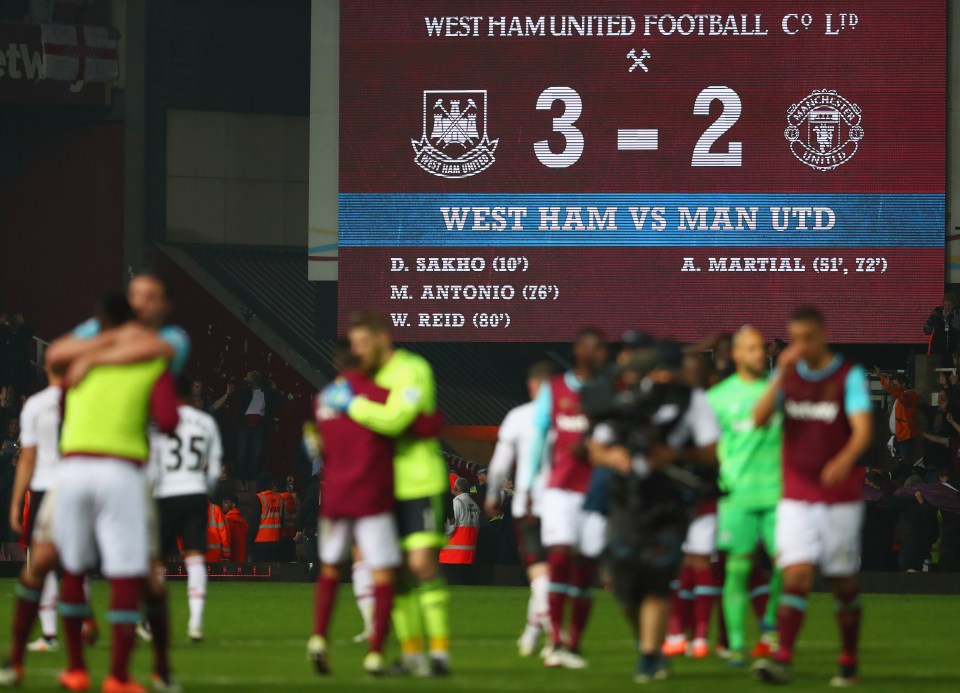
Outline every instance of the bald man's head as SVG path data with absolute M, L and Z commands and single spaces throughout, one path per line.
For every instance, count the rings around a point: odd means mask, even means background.
M 742 378 L 755 379 L 763 376 L 767 368 L 766 351 L 763 335 L 755 328 L 751 326 L 744 326 L 734 334 L 732 356 L 738 372 Z

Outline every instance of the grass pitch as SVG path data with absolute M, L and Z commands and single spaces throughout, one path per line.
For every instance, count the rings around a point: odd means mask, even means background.
M 342 587 L 333 629 L 331 659 L 335 674 L 321 679 L 313 674 L 305 659 L 305 644 L 312 624 L 312 586 L 307 584 L 210 583 L 204 644 L 191 645 L 185 636 L 186 608 L 185 583 L 171 583 L 173 634 L 172 662 L 186 691 L 296 691 L 300 690 L 363 691 L 619 691 L 639 688 L 631 682 L 635 656 L 631 635 L 610 594 L 600 590 L 583 649 L 591 666 L 583 671 L 546 670 L 537 658 L 522 660 L 516 654 L 515 642 L 524 622 L 527 589 L 515 588 L 458 587 L 452 589 L 453 677 L 445 680 L 366 679 L 361 670 L 364 646 L 349 642 L 362 626 L 348 584 Z M 869 595 L 864 598 L 866 610 L 862 652 L 862 689 L 872 691 L 960 691 L 960 597 L 946 597 Z M 798 649 L 793 690 L 823 690 L 835 669 L 838 638 L 830 601 L 824 594 L 813 597 Z M 654 690 L 695 692 L 762 690 L 744 671 L 729 670 L 724 662 L 714 657 L 703 661 L 674 660 L 672 680 L 650 685 Z M 56 691 L 56 674 L 65 662 L 63 653 L 28 656 L 25 690 Z M 102 640 L 88 655 L 97 691 L 107 669 L 109 631 L 103 619 L 107 594 L 105 582 L 94 584 L 94 603 L 101 620 Z M 13 581 L 0 581 L 0 648 L 8 648 Z M 150 646 L 140 642 L 135 655 L 134 674 L 142 683 L 149 681 Z

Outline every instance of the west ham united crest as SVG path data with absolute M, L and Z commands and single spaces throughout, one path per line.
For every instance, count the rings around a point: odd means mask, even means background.
M 800 161 L 816 170 L 825 171 L 835 169 L 850 160 L 856 153 L 865 132 L 861 124 L 862 114 L 860 107 L 841 96 L 834 90 L 817 90 L 797 104 L 792 104 L 787 113 L 788 125 L 784 133 L 793 154 Z
M 430 174 L 446 178 L 463 178 L 478 174 L 491 166 L 495 162 L 494 153 L 499 139 L 489 140 L 487 133 L 487 90 L 431 90 L 423 92 L 423 117 L 422 136 L 420 140 L 411 140 L 415 153 L 415 163 Z

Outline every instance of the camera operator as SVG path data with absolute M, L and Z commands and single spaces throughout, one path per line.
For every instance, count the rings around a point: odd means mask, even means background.
M 621 354 L 619 372 L 583 391 L 583 408 L 594 424 L 584 443 L 595 470 L 586 506 L 608 511 L 611 528 L 608 549 L 616 596 L 638 638 L 640 654 L 635 679 L 639 683 L 668 678 L 669 670 L 661 650 L 669 614 L 670 581 L 675 578 L 682 558 L 682 546 L 693 513 L 699 501 L 716 494 L 716 446 L 720 429 L 702 389 L 689 387 L 681 378 L 682 353 L 678 345 L 671 343 L 654 344 L 638 339 Z

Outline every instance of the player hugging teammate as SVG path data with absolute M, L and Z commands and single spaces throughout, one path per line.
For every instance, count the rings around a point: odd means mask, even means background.
M 329 670 L 326 634 L 340 567 L 350 556 L 349 548 L 355 541 L 365 562 L 373 569 L 376 614 L 365 669 L 376 676 L 387 671 L 380 653 L 392 599 L 394 625 L 403 655 L 396 671 L 421 676 L 441 676 L 449 673 L 449 628 L 447 611 L 449 595 L 439 562 L 439 552 L 445 543 L 443 497 L 448 489 L 446 469 L 436 438 L 440 426 L 432 367 L 421 357 L 393 346 L 388 321 L 379 314 L 368 312 L 353 316 L 348 336 L 351 356 L 340 378 L 321 393 L 317 402 L 317 419 L 325 451 L 325 486 L 322 492 L 320 534 L 322 570 L 317 588 L 315 631 L 308 643 L 308 655 L 320 674 Z M 366 486 L 361 503 L 357 490 Z M 359 467 L 369 472 L 357 478 Z

